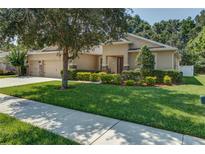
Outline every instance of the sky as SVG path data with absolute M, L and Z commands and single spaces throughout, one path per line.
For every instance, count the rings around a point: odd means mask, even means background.
M 149 8 L 145 9 L 142 8 L 138 9 L 133 9 L 133 14 L 138 14 L 141 18 L 142 19 L 148 22 L 152 25 L 156 22 L 158 22 L 162 20 L 177 19 L 184 19 L 190 16 L 190 17 L 194 18 L 197 14 L 199 14 L 201 10 L 203 10 L 202 8 L 192 9 L 187 9 L 189 8 L 184 9 L 180 8 L 179 9 L 175 8 L 171 9 L 167 8 L 159 9 L 161 8 Z

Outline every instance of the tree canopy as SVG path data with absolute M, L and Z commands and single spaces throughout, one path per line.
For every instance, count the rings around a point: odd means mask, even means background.
M 190 40 L 187 45 L 188 50 L 192 51 L 193 52 L 199 52 L 197 53 L 201 52 L 205 52 L 205 25 L 202 30 L 198 35 L 198 36 L 193 39 Z
M 129 26 L 128 31 L 130 33 L 138 34 L 139 35 L 146 38 L 151 38 L 153 32 L 152 31 L 151 25 L 147 22 L 141 19 L 139 15 L 135 15 L 135 16 L 129 18 L 127 22 Z
M 127 26 L 126 22 L 128 15 L 126 12 L 126 9 L 0 9 L 0 44 L 7 44 L 12 42 L 16 39 L 17 43 L 22 44 L 29 48 L 42 48 L 48 46 L 57 46 L 59 50 L 63 50 L 63 79 L 62 86 L 64 89 L 67 88 L 67 79 L 68 59 L 73 59 L 77 57 L 80 52 L 85 52 L 101 43 L 108 43 L 109 41 L 116 40 L 123 37 L 127 30 Z
M 190 17 L 187 18 L 182 20 L 166 20 L 168 21 L 163 20 L 159 22 L 157 22 L 152 25 L 151 25 L 147 22 L 143 20 L 137 15 L 136 15 L 132 17 L 128 20 L 128 26 L 129 32 L 148 38 L 152 39 L 156 41 L 170 45 L 179 48 L 180 50 L 186 48 L 186 46 L 190 39 L 191 39 L 195 38 L 205 25 L 205 10 L 202 10 L 199 15 L 198 15 L 193 19 Z

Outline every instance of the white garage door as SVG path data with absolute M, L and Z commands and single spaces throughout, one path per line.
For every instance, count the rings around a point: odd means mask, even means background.
M 44 75 L 45 77 L 49 77 L 60 78 L 61 76 L 60 72 L 62 69 L 62 65 L 60 60 L 45 60 L 44 63 Z
M 37 61 L 30 61 L 29 64 L 29 74 L 32 76 L 39 76 L 39 62 Z

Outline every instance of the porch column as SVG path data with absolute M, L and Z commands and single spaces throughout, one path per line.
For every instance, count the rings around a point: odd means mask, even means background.
M 102 58 L 102 71 L 106 71 L 107 73 L 108 69 L 107 58 L 107 56 L 103 55 Z
M 174 53 L 172 53 L 172 69 L 175 69 L 175 65 L 174 67 L 175 64 L 174 61 Z
M 128 53 L 127 53 L 123 55 L 123 70 L 129 70 L 128 57 Z

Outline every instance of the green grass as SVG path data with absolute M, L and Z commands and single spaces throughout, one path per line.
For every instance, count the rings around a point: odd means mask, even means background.
M 0 144 L 6 144 L 29 145 L 37 145 L 41 144 L 46 145 L 62 145 L 67 144 L 69 145 L 74 144 L 78 144 L 74 142 L 57 135 L 47 131 L 43 129 L 38 128 L 26 123 L 20 121 L 14 118 L 4 114 L 0 113 Z
M 185 77 L 183 78 L 183 82 L 184 84 L 199 85 L 205 85 L 205 75 L 197 75 L 199 76 L 189 77 Z
M 112 85 L 76 83 L 77 82 L 70 82 L 70 89 L 63 91 L 59 90 L 59 88 L 61 83 L 57 81 L 51 82 L 40 83 L 28 85 L 6 88 L 0 89 L 0 92 L 10 95 L 35 100 L 46 103 L 64 107 L 93 113 L 124 120 L 173 131 L 200 137 L 205 139 L 205 105 L 200 104 L 199 95 L 205 95 L 205 76 L 199 76 L 195 78 L 202 84 L 190 83 L 186 80 L 186 85 L 184 85 L 157 87 L 125 87 Z
M 0 79 L 9 78 L 13 78 L 17 76 L 15 75 L 0 75 Z

